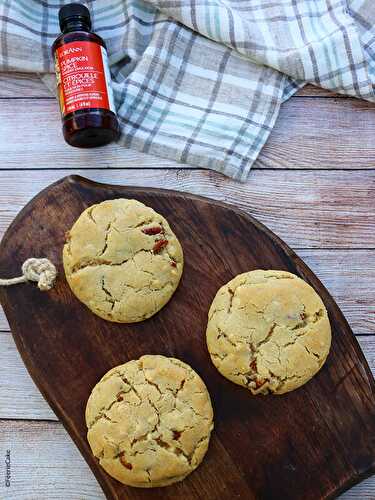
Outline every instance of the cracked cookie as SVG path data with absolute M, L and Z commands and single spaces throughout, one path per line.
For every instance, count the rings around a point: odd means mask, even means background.
M 331 329 L 326 309 L 320 297 L 311 286 L 295 275 L 288 272 L 271 270 L 255 270 L 237 276 L 218 290 L 209 310 L 207 332 L 207 344 L 213 363 L 221 374 L 233 382 L 247 388 L 254 394 L 282 394 L 293 390 L 303 385 L 317 373 L 326 360 L 331 345 Z
M 94 313 L 107 320 L 123 323 L 139 322 L 150 317 L 160 310 L 171 298 L 178 285 L 183 269 L 183 252 L 180 244 L 165 218 L 149 207 L 136 200 L 114 199 L 87 208 L 81 215 L 67 234 L 67 240 L 63 250 L 63 259 L 65 274 L 69 285 L 76 297 L 81 301 Z
M 94 388 L 87 402 L 86 410 L 87 438 L 93 453 L 106 472 L 124 484 L 143 488 L 165 486 L 182 480 L 200 464 L 208 448 L 211 431 L 213 427 L 213 412 L 209 394 L 203 381 L 191 367 L 179 360 L 158 355 L 146 355 L 137 360 L 133 360 L 108 371 Z

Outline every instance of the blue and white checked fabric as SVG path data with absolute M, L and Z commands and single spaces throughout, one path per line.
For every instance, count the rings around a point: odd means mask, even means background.
M 282 103 L 307 82 L 338 92 L 375 102 L 375 0 L 93 0 L 85 2 L 92 14 L 93 29 L 106 40 L 109 53 L 114 90 L 122 132 L 120 143 L 127 147 L 196 166 L 214 169 L 243 182 L 273 128 Z M 54 71 L 49 48 L 59 32 L 57 17 L 59 7 L 67 2 L 55 0 L 0 0 L 0 70 L 36 72 L 44 76 Z

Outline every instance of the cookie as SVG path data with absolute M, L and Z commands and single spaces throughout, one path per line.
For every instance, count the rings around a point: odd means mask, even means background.
M 257 270 L 238 275 L 218 291 L 211 305 L 206 333 L 208 349 L 214 364 L 222 375 L 233 382 L 249 389 L 252 394 L 266 393 L 282 394 L 293 390 L 303 385 L 317 373 L 326 360 L 331 345 L 331 329 L 326 309 L 321 299 L 311 286 L 290 272 L 270 270 Z
M 108 371 L 94 388 L 87 402 L 86 410 L 87 438 L 93 453 L 107 473 L 124 484 L 137 487 L 152 487 L 165 486 L 182 480 L 200 464 L 207 450 L 213 423 L 213 412 L 209 394 L 202 380 L 191 367 L 179 360 L 158 355 L 146 355 L 137 360 L 133 360 Z
M 160 310 L 171 298 L 179 283 L 183 269 L 183 252 L 180 244 L 165 218 L 149 207 L 136 200 L 114 199 L 87 208 L 81 215 L 67 234 L 67 241 L 63 250 L 63 261 L 66 278 L 71 289 L 78 299 L 84 303 L 92 312 L 107 320 L 123 323 L 139 322 L 150 317 Z

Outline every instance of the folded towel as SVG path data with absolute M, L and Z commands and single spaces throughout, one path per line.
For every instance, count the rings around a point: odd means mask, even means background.
M 214 169 L 242 181 L 246 179 L 250 169 L 273 128 L 281 104 L 307 82 L 338 92 L 374 101 L 375 65 L 375 0 L 95 0 L 86 3 L 92 14 L 93 28 L 107 43 L 115 96 L 122 133 L 120 141 L 124 146 L 196 166 Z M 44 74 L 54 72 L 49 48 L 58 34 L 58 9 L 64 2 L 50 2 L 46 0 L 0 0 L 0 71 L 26 71 Z

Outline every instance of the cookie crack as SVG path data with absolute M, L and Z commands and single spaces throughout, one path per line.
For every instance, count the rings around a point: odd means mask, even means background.
M 283 280 L 288 279 L 294 280 L 294 276 L 282 275 L 284 276 L 276 275 L 268 275 L 264 277 L 268 280 L 269 279 Z
M 227 334 L 219 327 L 217 327 L 218 334 L 217 339 L 223 338 L 230 344 L 234 347 L 237 347 L 237 344 L 231 340 Z
M 157 417 L 157 421 L 154 427 L 148 434 L 155 432 L 160 424 L 160 414 L 157 408 L 153 402 L 150 398 L 150 397 L 146 396 L 146 398 L 150 405 L 154 410 Z M 141 402 L 142 402 L 142 398 L 133 384 L 130 383 L 127 378 L 123 375 L 121 375 L 121 379 L 130 386 Z M 143 373 L 147 384 L 138 384 L 141 385 L 145 385 L 149 384 L 149 385 L 154 386 L 154 384 L 150 384 L 150 383 L 148 379 L 146 378 L 143 367 L 138 365 L 139 367 Z M 160 389 L 159 392 L 161 394 Z
M 258 308 L 260 307 L 256 304 L 249 301 L 248 303 L 253 307 L 253 309 L 257 314 L 264 315 L 265 311 L 266 308 Z M 245 310 L 245 307 L 244 308 Z
M 105 231 L 105 238 L 104 245 L 100 253 L 98 253 L 97 257 L 101 257 L 104 254 L 108 247 L 108 241 L 111 225 L 113 223 L 109 223 Z
M 322 307 L 312 315 L 307 315 L 305 312 L 306 307 L 303 303 L 303 311 L 301 314 L 302 321 L 292 328 L 273 322 L 266 336 L 263 340 L 256 344 L 250 341 L 247 344 L 253 357 L 250 364 L 256 367 L 259 358 L 263 358 L 260 348 L 264 345 L 272 341 L 273 333 L 277 325 L 278 326 L 284 328 L 289 331 L 292 337 L 292 340 L 282 346 L 283 348 L 294 345 L 303 337 L 309 333 L 311 329 L 307 328 L 312 323 L 314 324 L 321 320 L 324 316 L 324 310 Z M 259 375 L 255 367 L 254 371 L 238 372 L 234 372 L 233 375 L 247 377 L 252 376 L 251 382 L 254 378 Z M 261 378 L 270 383 L 274 380 L 282 380 L 281 378 L 273 374 L 271 377 Z M 274 343 L 278 348 L 278 361 L 280 365 L 281 363 L 280 357 L 281 353 L 280 346 L 276 343 Z M 321 360 L 320 356 L 316 353 L 308 351 L 310 355 L 314 355 L 319 361 Z M 224 359 L 219 356 L 218 353 L 214 353 L 214 356 L 218 357 L 222 360 Z M 237 347 L 237 344 L 230 342 L 233 347 Z M 298 330 L 302 330 L 302 332 L 298 334 Z M 288 277 L 285 279 L 293 279 Z M 267 366 L 268 371 L 271 372 Z M 302 344 L 305 348 L 307 347 Z
M 95 206 L 94 206 L 89 209 L 88 209 L 86 213 L 87 213 L 88 218 L 96 225 L 97 224 L 96 221 L 93 216 L 93 213 Z
M 298 323 L 294 327 L 289 329 L 290 331 L 294 331 L 306 328 L 306 327 L 309 323 L 308 317 L 307 316 L 304 311 L 305 311 L 305 305 L 303 305 L 303 311 L 301 314 L 301 319 L 302 321 Z
M 145 378 L 147 382 L 147 384 L 152 386 L 155 387 L 159 394 L 162 395 L 162 393 L 157 383 L 150 381 L 152 380 L 147 379 L 145 374 L 144 373 L 145 377 Z
M 143 252 L 150 254 L 154 257 L 155 253 L 153 251 L 146 248 L 141 248 L 130 257 L 118 263 L 114 263 L 106 259 L 101 258 L 104 252 L 96 257 L 90 259 L 84 258 L 72 266 L 70 272 L 70 276 L 78 272 L 88 268 L 94 268 L 104 266 L 118 267 L 123 265 L 130 261 L 134 261 L 135 257 L 139 254 Z M 168 253 L 162 251 L 157 253 L 160 257 L 167 255 L 168 259 L 162 259 L 169 263 L 173 262 L 175 263 L 179 263 L 172 258 Z M 138 268 L 139 271 L 154 275 L 151 273 Z
M 155 387 L 161 396 L 163 394 L 159 386 L 156 382 L 150 380 L 146 375 L 147 369 L 144 368 L 142 363 L 138 364 L 138 366 L 142 371 L 144 376 L 147 383 Z M 183 388 L 187 378 L 183 378 L 180 383 L 180 386 L 175 390 L 171 389 L 167 387 L 165 389 L 172 393 L 175 397 L 176 400 L 178 398 L 178 394 Z M 182 366 L 177 363 L 171 363 L 181 368 Z
M 116 454 L 114 454 L 113 459 L 119 459 L 122 465 L 131 470 L 134 466 L 132 460 L 136 455 L 153 452 L 157 453 L 158 448 L 164 448 L 166 452 L 174 455 L 187 466 L 196 468 L 195 458 L 198 448 L 202 442 L 209 439 L 209 433 L 206 432 L 205 425 L 202 431 L 204 434 L 196 443 L 191 453 L 186 452 L 180 439 L 182 434 L 188 429 L 196 429 L 198 424 L 195 418 L 196 417 L 200 420 L 210 421 L 209 417 L 199 414 L 189 401 L 182 400 L 182 410 L 175 407 L 176 403 L 179 399 L 179 394 L 184 388 L 186 381 L 194 378 L 194 372 L 190 369 L 186 369 L 186 366 L 176 362 L 171 362 L 175 365 L 184 369 L 185 376 L 180 379 L 178 386 L 173 388 L 161 386 L 157 382 L 149 379 L 148 369 L 143 366 L 142 362 L 138 362 L 138 368 L 143 374 L 144 378 L 141 383 L 132 383 L 122 370 L 112 372 L 110 376 L 117 375 L 126 385 L 127 392 L 133 391 L 140 401 L 140 404 L 146 401 L 152 408 L 156 417 L 156 421 L 150 430 L 139 436 L 133 438 L 131 442 L 127 440 L 123 441 L 123 447 L 119 442 Z M 164 425 L 162 420 L 162 416 L 157 406 L 159 400 L 165 395 L 166 391 L 171 392 L 174 397 L 174 407 L 167 414 L 177 410 L 182 418 L 186 418 L 191 410 L 195 417 L 190 415 L 191 425 L 186 425 L 180 430 L 174 429 Z M 148 394 L 144 394 L 144 391 L 139 392 L 139 387 L 146 386 L 154 387 L 160 396 L 156 402 Z M 137 449 L 137 444 L 145 441 L 150 441 L 145 445 L 146 449 Z M 109 411 L 115 403 L 119 401 L 122 405 L 123 397 L 120 400 L 116 399 L 107 408 L 102 410 Z M 107 415 L 97 415 L 96 420 L 103 418 L 110 419 Z M 199 390 L 193 393 L 200 394 L 205 392 Z M 151 478 L 150 470 L 147 477 Z M 169 433 L 173 433 L 170 440 Z M 128 400 L 125 404 L 129 404 Z
M 311 355 L 314 356 L 318 361 L 319 363 L 321 359 L 321 358 L 318 354 L 312 351 L 311 352 L 305 344 L 304 347 L 305 349 L 311 357 Z
M 100 409 L 99 412 L 99 413 L 94 419 L 88 426 L 88 430 L 91 430 L 94 425 L 100 420 L 104 419 L 111 422 L 112 423 L 116 423 L 118 422 L 114 421 L 106 414 L 112 407 L 117 401 L 118 400 L 114 400 L 109 406 L 110 407 Z
M 189 464 L 190 466 L 191 464 L 192 454 L 190 455 L 186 454 L 182 448 L 176 446 L 172 446 L 168 443 L 163 440 L 159 436 L 154 440 L 157 445 L 161 448 L 165 449 L 168 453 L 170 453 L 178 457 L 184 457 Z
M 256 348 L 255 353 L 257 353 L 262 345 L 267 344 L 271 339 L 276 326 L 278 326 L 276 322 L 273 322 L 267 333 L 266 337 L 256 345 Z
M 191 409 L 195 416 L 200 418 L 201 419 L 209 421 L 210 419 L 210 418 L 203 415 L 196 411 L 194 407 L 186 402 L 185 403 L 189 409 Z
M 145 469 L 145 471 L 147 475 L 148 479 L 148 483 L 149 481 L 151 484 L 151 480 L 150 469 L 146 468 L 148 469 Z
M 226 358 L 228 354 L 227 353 L 221 354 L 213 352 L 210 352 L 210 355 L 215 358 L 215 357 L 221 360 L 222 361 Z
M 142 397 L 141 397 L 136 389 L 133 384 L 132 385 L 129 381 L 123 374 L 119 373 L 119 375 L 122 381 L 127 384 L 136 395 L 140 401 L 141 403 L 142 401 Z M 127 392 L 129 392 L 128 390 Z
M 233 301 L 234 296 L 235 292 L 229 287 L 228 286 L 229 300 L 229 301 L 227 313 L 230 314 L 232 313 Z
M 172 364 L 179 367 L 188 372 L 189 377 L 185 377 L 185 381 L 188 380 L 192 380 L 195 376 L 195 375 L 191 367 L 182 363 L 178 360 L 174 358 L 170 358 L 170 360 L 171 364 Z
M 99 409 L 99 413 L 96 415 L 93 421 L 87 424 L 88 430 L 92 430 L 90 429 L 100 420 L 104 418 L 112 423 L 117 423 L 117 422 L 111 419 L 107 414 L 108 411 L 110 411 L 114 404 L 119 403 L 121 402 L 118 399 L 118 395 L 116 395 L 116 399 L 113 400 L 107 407 L 103 407 Z M 132 389 L 130 385 L 126 382 L 124 382 L 128 384 L 129 388 L 124 388 L 120 391 L 125 394 L 128 392 Z M 121 376 L 119 372 L 113 372 L 117 375 L 121 378 Z M 103 381 L 108 379 L 104 378 Z M 122 378 L 123 382 L 125 381 Z
M 191 454 L 189 454 L 189 463 L 191 466 L 194 457 L 198 449 L 201 444 L 209 439 L 209 437 L 207 434 L 200 439 L 198 441 L 195 445 L 195 446 Z
M 117 220 L 117 218 L 115 218 L 110 222 L 109 222 L 105 231 L 105 238 L 104 245 L 101 251 L 97 256 L 97 258 L 101 257 L 104 254 L 108 247 L 108 240 L 112 230 L 116 230 L 114 226 L 114 225 Z
M 148 440 L 150 433 L 151 432 L 148 432 L 142 435 L 137 438 L 134 438 L 130 444 L 131 449 L 134 445 L 140 442 Z
M 97 258 L 90 259 L 84 258 L 79 262 L 74 265 L 71 270 L 71 275 L 90 267 L 91 268 L 106 266 L 116 267 L 121 266 L 129 261 L 134 260 L 135 256 L 142 252 L 152 252 L 147 249 L 142 248 L 130 257 L 118 263 L 114 263 L 110 261 L 105 259 L 101 259 L 99 255 Z
M 177 389 L 175 393 L 176 400 L 178 397 L 179 392 L 183 390 L 186 380 L 187 379 L 182 379 L 180 385 Z
M 129 226 L 130 229 L 134 229 L 138 228 L 145 227 L 150 224 L 155 222 L 154 217 L 150 217 L 150 218 L 143 220 L 135 225 L 133 226 Z
M 320 320 L 324 318 L 325 314 L 324 315 L 324 310 L 325 309 L 321 308 L 319 310 L 315 312 L 311 321 L 311 322 L 315 324 L 316 323 L 320 321 Z
M 111 311 L 112 311 L 117 301 L 112 295 L 109 290 L 105 287 L 104 276 L 103 276 L 101 280 L 101 287 L 104 293 L 105 293 L 106 299 L 107 302 L 111 303 Z

